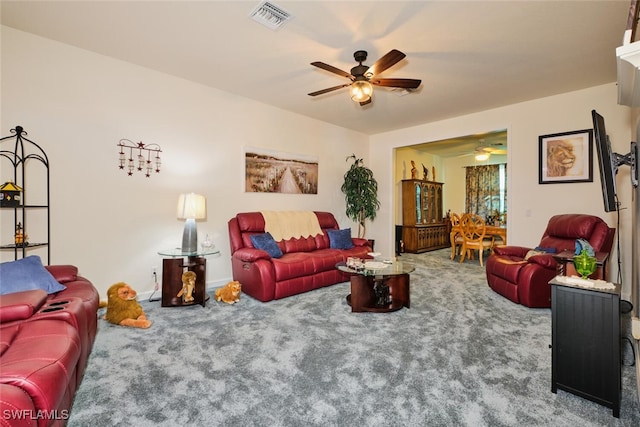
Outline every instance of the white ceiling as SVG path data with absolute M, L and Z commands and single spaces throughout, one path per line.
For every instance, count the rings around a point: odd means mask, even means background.
M 616 81 L 615 48 L 620 45 L 626 25 L 629 1 L 613 0 L 589 1 L 287 1 L 273 1 L 295 17 L 276 32 L 248 18 L 260 1 L 1 1 L 1 24 L 123 60 L 367 134 L 378 133 Z M 344 78 L 309 65 L 314 61 L 321 61 L 346 71 L 356 65 L 352 54 L 357 50 L 369 51 L 367 66 L 393 48 L 406 53 L 406 58 L 378 76 L 422 79 L 419 90 L 400 97 L 387 88 L 375 87 L 373 103 L 362 107 L 350 100 L 347 88 L 312 98 L 307 93 L 349 82 Z
M 502 129 L 480 134 L 466 135 L 439 141 L 431 141 L 424 143 L 410 146 L 408 149 L 416 151 L 420 151 L 446 158 L 469 156 L 475 154 L 477 150 L 483 147 L 495 154 L 506 154 L 507 146 L 507 129 Z M 503 153 L 497 152 L 495 150 L 503 151 Z

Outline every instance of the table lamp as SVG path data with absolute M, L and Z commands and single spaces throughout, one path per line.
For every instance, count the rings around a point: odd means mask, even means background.
M 204 219 L 206 216 L 206 200 L 204 196 L 193 193 L 180 194 L 177 209 L 177 217 L 180 219 L 185 219 L 185 225 L 183 233 L 182 246 L 182 253 L 188 253 L 197 252 L 197 234 L 196 219 Z

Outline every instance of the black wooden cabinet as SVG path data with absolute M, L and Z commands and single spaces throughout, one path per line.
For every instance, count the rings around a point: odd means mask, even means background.
M 620 285 L 616 285 L 615 290 L 598 290 L 562 284 L 552 279 L 552 377 L 552 392 L 556 393 L 558 388 L 611 408 L 614 416 L 619 418 L 621 394 L 620 337 Z

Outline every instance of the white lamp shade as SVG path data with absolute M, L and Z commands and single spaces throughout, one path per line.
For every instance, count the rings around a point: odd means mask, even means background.
M 180 194 L 177 209 L 177 217 L 181 219 L 202 219 L 206 218 L 206 200 L 204 196 L 193 193 Z

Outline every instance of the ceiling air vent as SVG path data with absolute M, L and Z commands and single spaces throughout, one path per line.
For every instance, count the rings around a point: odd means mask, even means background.
M 258 5 L 249 15 L 252 19 L 273 30 L 277 30 L 293 17 L 291 14 L 275 4 L 265 0 Z

